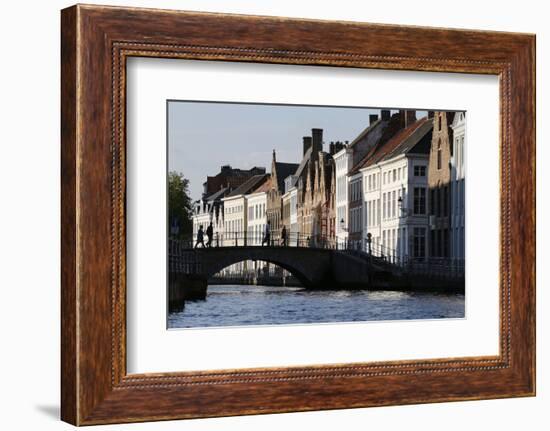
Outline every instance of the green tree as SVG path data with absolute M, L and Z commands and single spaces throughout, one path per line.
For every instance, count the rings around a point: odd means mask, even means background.
M 185 178 L 182 173 L 174 172 L 169 172 L 168 179 L 168 220 L 170 231 L 170 235 L 178 238 L 189 237 L 192 233 L 192 215 L 193 207 L 191 199 L 189 195 L 189 180 Z M 178 233 L 174 235 L 171 228 L 174 225 L 178 226 Z

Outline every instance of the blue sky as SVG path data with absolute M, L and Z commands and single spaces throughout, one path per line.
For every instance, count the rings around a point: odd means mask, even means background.
M 274 105 L 173 101 L 168 103 L 168 160 L 169 170 L 183 173 L 190 181 L 190 192 L 193 199 L 201 198 L 202 184 L 208 175 L 218 174 L 221 165 L 228 164 L 236 168 L 248 168 L 259 165 L 270 171 L 272 151 L 276 150 L 277 160 L 282 162 L 299 163 L 302 155 L 302 136 L 311 136 L 311 128 L 322 128 L 326 152 L 330 141 L 351 141 L 369 124 L 369 114 L 379 114 L 380 109 L 307 106 L 295 105 Z

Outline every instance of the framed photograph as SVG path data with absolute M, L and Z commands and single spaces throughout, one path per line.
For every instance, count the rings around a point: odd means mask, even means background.
M 83 425 L 528 396 L 535 395 L 535 36 L 521 34 L 81 5 L 62 10 L 62 155 L 62 420 Z

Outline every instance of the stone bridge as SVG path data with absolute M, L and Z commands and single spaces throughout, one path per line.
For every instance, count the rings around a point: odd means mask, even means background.
M 382 259 L 360 251 L 330 249 L 326 248 L 275 246 L 235 246 L 192 249 L 172 242 L 169 251 L 169 305 L 178 308 L 188 299 L 205 299 L 207 291 L 208 279 L 230 265 L 248 260 L 269 262 L 285 269 L 297 278 L 306 289 L 342 290 L 353 289 L 368 289 L 460 291 L 464 292 L 464 278 L 463 271 L 457 276 L 450 273 L 443 277 L 428 273 L 416 273 L 407 268 L 387 262 Z
M 268 247 L 256 246 L 237 246 L 233 247 L 219 247 L 181 250 L 178 260 L 171 263 L 171 272 L 190 274 L 203 277 L 207 279 L 228 266 L 246 260 L 259 260 L 275 264 L 285 269 L 297 278 L 305 288 L 323 289 L 346 288 L 358 287 L 367 288 L 374 273 L 381 271 L 376 265 L 372 265 L 368 259 L 358 257 L 344 251 L 319 248 L 273 246 Z

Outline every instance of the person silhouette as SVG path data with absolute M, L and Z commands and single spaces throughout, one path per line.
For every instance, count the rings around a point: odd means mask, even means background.
M 270 231 L 270 221 L 268 221 L 265 227 L 264 236 L 262 242 L 262 246 L 264 246 L 264 244 L 270 245 L 271 232 Z
M 282 246 L 286 246 L 287 244 L 287 233 L 286 226 L 283 225 L 282 232 L 281 231 Z
M 203 249 L 205 247 L 204 240 L 204 232 L 203 227 L 201 224 L 197 233 L 197 238 L 196 243 L 194 248 L 198 248 L 198 245 L 201 244 Z
M 213 229 L 212 222 L 210 222 L 210 223 L 206 230 L 206 234 L 207 238 L 206 247 L 211 247 L 212 240 L 213 236 Z

